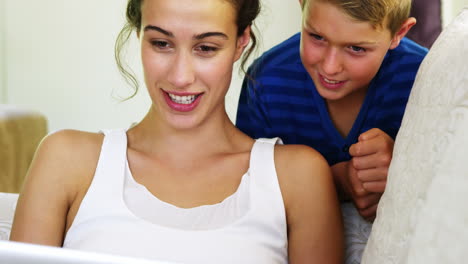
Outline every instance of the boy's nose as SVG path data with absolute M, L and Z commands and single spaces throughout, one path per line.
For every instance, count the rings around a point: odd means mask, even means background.
M 184 88 L 191 84 L 195 81 L 195 75 L 193 66 L 193 62 L 190 54 L 184 54 L 183 52 L 179 52 L 174 58 L 172 62 L 172 66 L 168 75 L 168 81 L 176 88 Z
M 343 69 L 340 55 L 338 50 L 337 50 L 333 48 L 328 48 L 324 55 L 322 62 L 322 69 L 324 73 L 330 76 L 334 75 L 341 72 Z

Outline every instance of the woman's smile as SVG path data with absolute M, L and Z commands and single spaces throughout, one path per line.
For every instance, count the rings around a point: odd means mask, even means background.
M 198 105 L 204 93 L 191 93 L 193 94 L 185 93 L 181 93 L 167 92 L 163 90 L 162 90 L 166 102 L 169 107 L 173 110 L 181 112 L 189 112 L 195 109 Z

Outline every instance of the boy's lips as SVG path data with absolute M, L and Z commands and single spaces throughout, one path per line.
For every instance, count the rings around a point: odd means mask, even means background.
M 331 84 L 336 84 L 341 82 L 343 81 L 333 80 L 329 79 L 325 77 L 323 77 L 324 81 Z
M 328 78 L 320 74 L 318 74 L 321 85 L 328 89 L 332 89 L 334 90 L 339 88 L 343 86 L 346 82 L 347 81 L 342 81 Z

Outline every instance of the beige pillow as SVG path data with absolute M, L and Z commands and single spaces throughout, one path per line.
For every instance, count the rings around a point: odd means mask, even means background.
M 392 163 L 390 167 L 387 187 L 379 205 L 376 220 L 373 225 L 369 240 L 363 255 L 362 263 L 409 263 L 437 264 L 442 263 L 466 263 L 466 252 L 468 248 L 468 207 L 465 202 L 468 197 L 468 43 L 468 9 L 465 8 L 441 34 L 432 47 L 420 68 L 406 109 L 401 128 L 396 139 Z

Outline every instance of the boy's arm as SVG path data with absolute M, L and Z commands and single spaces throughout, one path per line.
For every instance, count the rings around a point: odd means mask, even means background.
M 352 161 L 344 161 L 331 166 L 332 173 L 337 191 L 340 201 L 352 201 L 355 205 L 358 211 L 363 218 L 371 222 L 375 217 L 377 207 L 381 194 L 369 192 L 363 188 L 363 186 L 357 175 L 357 170 L 351 165 Z
M 331 169 L 338 196 L 341 203 L 342 202 L 353 200 L 352 195 L 353 193 L 351 184 L 349 180 L 348 173 L 348 169 L 349 161 L 345 161 L 337 163 L 331 166 Z
M 351 146 L 349 152 L 352 158 L 348 165 L 348 177 L 344 177 L 350 183 L 353 200 L 362 216 L 367 219 L 374 218 L 378 203 L 386 187 L 388 171 L 392 157 L 394 141 L 388 134 L 377 128 L 373 128 L 361 134 L 358 139 L 358 142 Z

